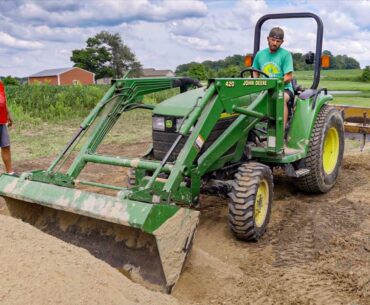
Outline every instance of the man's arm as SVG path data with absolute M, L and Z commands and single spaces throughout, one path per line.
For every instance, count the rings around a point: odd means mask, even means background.
M 293 59 L 291 53 L 287 53 L 287 57 L 286 55 L 285 58 L 283 65 L 284 77 L 284 83 L 288 83 L 292 81 L 293 77 Z
M 254 68 L 258 70 L 262 69 L 260 68 L 259 57 L 260 52 L 257 52 L 257 53 L 253 60 L 252 68 Z M 260 75 L 261 74 L 255 71 L 252 72 L 253 78 L 258 78 Z
M 293 72 L 288 72 L 290 73 L 286 73 L 284 76 L 284 83 L 290 83 L 292 81 L 293 77 Z
M 9 110 L 8 111 L 8 106 L 6 107 L 7 113 L 7 117 L 8 125 L 10 128 L 13 124 L 13 119 L 11 114 Z
M 258 78 L 260 73 L 259 73 L 255 71 L 251 72 L 253 73 L 253 78 Z

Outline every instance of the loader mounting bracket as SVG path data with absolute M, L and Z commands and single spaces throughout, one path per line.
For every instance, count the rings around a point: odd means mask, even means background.
M 75 186 L 73 179 L 73 178 L 65 174 L 58 172 L 50 172 L 43 170 L 38 170 L 36 171 L 32 171 L 30 175 L 26 178 L 29 180 L 46 183 L 51 183 L 56 185 L 65 187 L 72 188 Z

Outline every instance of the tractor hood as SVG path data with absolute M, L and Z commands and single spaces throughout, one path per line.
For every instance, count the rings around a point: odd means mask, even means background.
M 187 115 L 193 108 L 199 99 L 200 99 L 204 96 L 206 88 L 202 87 L 197 89 L 191 90 L 181 94 L 176 95 L 160 103 L 154 108 L 153 113 L 155 115 L 166 116 L 183 117 Z M 243 106 L 249 105 L 259 94 L 249 94 L 251 95 L 244 96 L 237 98 L 239 104 Z
M 186 93 L 179 94 L 164 101 L 159 104 L 154 108 L 153 113 L 154 115 L 172 116 L 183 117 L 189 113 L 189 112 L 194 106 L 199 98 L 202 98 L 205 92 L 205 87 L 204 87 L 184 92 Z

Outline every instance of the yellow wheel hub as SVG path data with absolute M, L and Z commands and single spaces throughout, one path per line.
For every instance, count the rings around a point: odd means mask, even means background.
M 325 138 L 324 142 L 323 151 L 323 168 L 326 174 L 328 175 L 332 173 L 336 167 L 338 159 L 339 153 L 339 135 L 337 130 L 333 127 L 331 127 L 328 131 Z
M 264 224 L 267 214 L 269 202 L 269 191 L 268 182 L 264 178 L 260 183 L 257 192 L 254 207 L 254 219 L 256 227 L 260 227 Z

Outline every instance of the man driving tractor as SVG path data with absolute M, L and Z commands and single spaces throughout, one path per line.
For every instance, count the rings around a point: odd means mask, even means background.
M 271 28 L 271 30 L 267 39 L 269 47 L 259 51 L 256 55 L 253 62 L 253 68 L 257 69 L 262 71 L 271 77 L 278 78 L 283 77 L 285 85 L 284 96 L 284 129 L 287 125 L 288 115 L 288 101 L 294 98 L 293 88 L 291 82 L 293 78 L 293 61 L 291 53 L 285 49 L 280 48 L 284 41 L 284 31 L 278 27 Z M 252 76 L 256 78 L 259 77 L 259 73 L 254 71 Z

